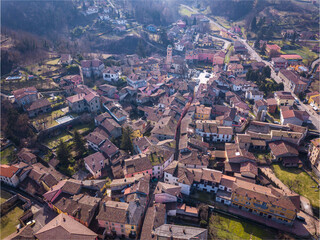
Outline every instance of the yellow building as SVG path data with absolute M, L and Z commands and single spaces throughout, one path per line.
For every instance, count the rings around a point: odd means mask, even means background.
M 318 177 L 320 177 L 320 138 L 319 138 L 309 141 L 311 142 L 309 146 L 308 153 L 308 157 L 311 164 L 313 170 Z
M 200 120 L 209 120 L 211 115 L 211 112 L 212 108 L 210 107 L 206 107 L 202 105 L 196 107 L 195 116 L 194 114 L 195 118 L 195 119 Z
M 320 93 L 314 93 L 314 95 L 309 96 L 308 100 L 308 104 L 310 104 L 314 98 L 320 96 Z
M 291 92 L 279 91 L 278 91 L 274 93 L 274 98 L 276 99 L 278 107 L 279 106 L 293 106 L 295 99 L 292 95 Z
M 238 208 L 269 219 L 278 222 L 291 225 L 295 219 L 297 214 L 297 207 L 293 204 L 292 199 L 299 195 L 286 195 L 279 189 L 266 187 L 244 181 L 238 180 L 234 183 L 233 188 L 234 188 L 231 197 L 232 205 L 238 207 Z

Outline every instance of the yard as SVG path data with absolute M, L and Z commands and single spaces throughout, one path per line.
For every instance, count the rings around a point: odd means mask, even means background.
M 15 208 L 5 215 L 0 217 L 2 218 L 0 219 L 1 223 L 0 228 L 1 235 L 1 239 L 3 239 L 16 231 L 16 227 L 19 223 L 19 217 L 21 217 L 24 211 L 18 206 L 15 207 Z
M 297 193 L 309 199 L 313 207 L 319 209 L 320 207 L 320 200 L 319 191 L 317 188 L 317 183 L 313 181 L 309 175 L 304 171 L 302 169 L 294 168 L 285 168 L 282 166 L 278 164 L 273 164 L 272 166 L 273 170 L 278 178 L 286 185 L 291 189 Z
M 15 152 L 15 147 L 13 146 L 11 146 L 7 148 L 0 152 L 1 165 L 2 164 L 7 164 L 11 162 L 14 158 Z
M 0 204 L 1 204 L 11 197 L 12 195 L 12 194 L 1 189 L 0 192 L 1 190 L 0 194 L 1 192 L 0 197 Z
M 47 114 L 43 114 L 39 116 L 32 121 L 32 125 L 37 129 L 39 130 L 43 129 L 47 129 L 52 127 L 58 125 L 58 122 L 54 120 L 65 115 L 68 111 L 68 108 L 60 109 Z
M 93 121 L 91 123 L 87 123 L 81 124 L 74 126 L 73 127 L 73 131 L 77 131 L 81 134 L 84 135 L 88 133 L 90 131 L 94 129 L 95 125 Z
M 215 194 L 214 193 L 210 193 L 203 191 L 196 191 L 190 195 L 190 199 L 191 198 L 194 200 L 200 201 L 201 202 L 206 203 L 210 205 L 213 205 L 214 203 L 215 198 Z
M 317 54 L 313 52 L 307 47 L 301 47 L 301 48 L 293 50 L 284 50 L 285 54 L 296 54 L 300 55 L 303 59 L 308 59 L 308 58 L 312 59 L 316 59 L 317 58 Z
M 60 140 L 64 142 L 66 142 L 70 140 L 71 138 L 72 140 L 72 136 L 66 132 L 62 132 L 62 133 L 56 136 L 49 138 L 44 141 L 44 145 L 45 145 L 51 149 L 52 149 L 56 148 L 59 144 Z
M 210 239 L 231 239 L 235 240 L 239 239 L 248 239 L 252 240 L 267 239 L 275 239 L 277 232 L 269 228 L 260 226 L 246 221 L 244 220 L 235 218 L 220 214 L 213 213 L 210 218 L 208 229 Z

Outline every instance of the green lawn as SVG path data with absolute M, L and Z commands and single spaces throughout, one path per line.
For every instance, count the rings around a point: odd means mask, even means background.
M 297 193 L 309 199 L 314 207 L 318 209 L 320 208 L 320 198 L 319 193 L 316 189 L 317 183 L 313 181 L 309 175 L 307 173 L 300 169 L 296 168 L 285 168 L 282 166 L 278 164 L 273 164 L 272 166 L 275 173 L 278 178 L 286 185 L 291 189 Z
M 95 125 L 94 122 L 90 122 L 92 123 L 80 124 L 73 127 L 74 132 L 76 129 L 80 134 L 84 134 L 89 132 L 89 131 L 94 129 Z
M 45 145 L 52 149 L 57 147 L 59 144 L 60 140 L 63 140 L 61 141 L 66 142 L 70 140 L 71 138 L 72 140 L 72 136 L 66 132 L 64 132 L 56 136 L 46 139 L 44 142 Z
M 0 226 L 1 239 L 3 239 L 16 231 L 16 225 L 20 224 L 19 223 L 19 217 L 21 217 L 24 211 L 19 207 L 18 206 L 5 215 L 1 217 L 0 222 L 1 225 Z
M 216 22 L 225 28 L 228 29 L 232 28 L 231 27 L 229 23 L 225 18 L 221 17 L 219 17 L 215 16 L 215 19 L 218 21 Z
M 14 154 L 15 156 L 14 150 L 15 150 L 14 146 L 11 146 L 7 148 L 0 152 L 0 156 L 1 164 L 7 164 L 14 159 Z
M 247 239 L 253 240 L 268 239 L 275 239 L 276 235 L 275 231 L 269 228 L 260 226 L 246 221 L 215 213 L 211 215 L 209 224 L 208 228 L 209 234 L 209 239 L 230 239 L 234 240 Z
M 313 52 L 307 47 L 301 47 L 301 48 L 294 50 L 285 50 L 283 51 L 287 54 L 296 54 L 300 55 L 303 59 L 308 59 L 308 58 L 312 59 L 316 59 L 317 58 L 317 54 Z
M 0 204 L 1 204 L 11 197 L 12 195 L 12 194 L 1 189 L 0 192 L 1 193 L 0 200 Z
M 50 113 L 39 115 L 38 117 L 34 118 L 32 122 L 33 126 L 37 129 L 42 129 L 44 125 L 44 129 L 47 129 L 52 127 L 58 125 L 58 122 L 54 120 L 56 119 L 65 115 L 66 115 L 66 112 L 63 112 L 60 108 L 59 110 L 53 111 Z M 44 123 L 45 125 L 42 124 Z
M 191 15 L 195 13 L 196 12 L 191 11 L 185 7 L 184 6 L 180 6 L 179 9 L 179 14 L 182 16 L 186 16 L 190 17 Z
M 48 65 L 57 65 L 59 61 L 59 58 L 55 58 L 57 59 L 53 59 L 45 63 Z

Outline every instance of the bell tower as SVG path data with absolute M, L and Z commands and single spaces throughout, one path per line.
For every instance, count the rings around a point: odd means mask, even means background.
M 172 46 L 170 45 L 168 45 L 167 49 L 167 53 L 166 64 L 171 64 L 172 62 Z

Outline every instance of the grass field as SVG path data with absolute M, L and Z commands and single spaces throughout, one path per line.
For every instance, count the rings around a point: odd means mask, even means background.
M 45 63 L 48 65 L 57 65 L 59 61 L 59 58 L 55 58 L 57 59 L 53 59 Z
M 45 145 L 52 149 L 57 147 L 59 144 L 60 140 L 63 140 L 61 141 L 66 142 L 70 140 L 71 138 L 72 140 L 72 136 L 66 132 L 64 132 L 59 135 L 49 138 L 46 140 L 44 142 Z
M 0 194 L 1 192 L 0 199 L 0 204 L 1 204 L 11 197 L 12 195 L 12 194 L 1 189 Z
M 228 29 L 232 28 L 231 27 L 228 21 L 224 18 L 215 16 L 215 19 L 218 21 L 216 22 L 225 28 Z
M 187 16 L 189 17 L 196 12 L 193 11 L 190 11 L 190 10 L 183 6 L 180 6 L 179 9 L 179 14 L 182 16 Z
M 287 54 L 296 54 L 300 55 L 303 59 L 308 59 L 308 58 L 312 59 L 316 59 L 317 58 L 317 54 L 311 51 L 309 48 L 305 47 L 301 47 L 301 48 L 294 50 L 285 50 L 284 52 Z
M 317 183 L 313 181 L 309 175 L 307 173 L 300 169 L 296 168 L 285 168 L 278 164 L 274 164 L 273 166 L 272 164 L 273 170 L 278 178 L 286 185 L 291 189 L 297 193 L 309 199 L 313 207 L 320 209 L 320 198 L 319 193 L 316 189 Z
M 18 220 L 20 216 L 21 217 L 24 211 L 19 207 L 18 206 L 11 210 L 10 212 L 3 216 L 1 216 L 0 223 L 0 227 L 1 239 L 3 239 L 16 231 L 16 225 L 20 224 Z
M 82 124 L 80 124 L 76 126 L 73 127 L 73 131 L 77 131 L 81 134 L 84 134 L 90 131 L 91 130 L 93 130 L 95 126 L 94 122 L 90 122 L 92 123 Z
M 0 152 L 0 156 L 1 164 L 8 164 L 12 159 L 13 161 L 14 155 L 14 150 L 15 150 L 14 146 L 11 146 L 7 148 Z
M 16 147 L 13 146 L 9 147 L 0 152 L 0 156 L 1 164 L 7 164 L 11 162 L 13 159 L 14 161 L 15 153 L 15 148 Z
M 234 240 L 247 239 L 253 240 L 268 239 L 274 239 L 277 233 L 273 230 L 266 227 L 264 228 L 258 225 L 238 219 L 227 216 L 215 213 L 211 215 L 208 229 L 209 233 L 209 239 L 230 239 Z

